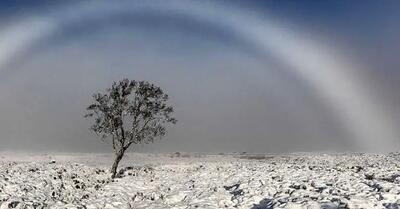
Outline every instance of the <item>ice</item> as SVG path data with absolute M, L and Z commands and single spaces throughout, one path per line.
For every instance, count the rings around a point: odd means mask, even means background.
M 111 180 L 108 168 L 112 161 L 112 154 L 30 154 L 0 153 L 0 208 L 170 208 L 246 208 L 251 209 L 264 208 L 290 208 L 294 209 L 309 208 L 334 209 L 341 208 L 375 208 L 398 209 L 400 205 L 400 154 L 393 153 L 385 155 L 372 154 L 298 153 L 285 155 L 247 154 L 223 154 L 214 155 L 183 153 L 185 154 L 159 154 L 129 153 L 121 163 L 119 177 Z

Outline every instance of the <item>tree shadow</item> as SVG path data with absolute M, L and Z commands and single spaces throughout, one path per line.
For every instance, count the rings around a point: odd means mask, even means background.
M 252 209 L 273 209 L 274 204 L 272 200 L 273 199 L 264 198 L 266 199 L 261 200 L 258 204 L 254 204 L 253 207 L 249 208 Z

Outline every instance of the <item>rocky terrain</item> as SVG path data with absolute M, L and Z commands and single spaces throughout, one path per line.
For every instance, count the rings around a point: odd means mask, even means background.
M 119 177 L 113 180 L 109 179 L 108 167 L 113 156 L 105 154 L 59 154 L 49 155 L 0 153 L 0 208 L 157 208 L 246 208 L 250 209 L 295 208 L 329 209 L 344 208 L 373 208 L 400 209 L 400 154 L 393 153 L 385 155 L 371 154 L 343 154 L 301 153 L 285 155 L 243 154 L 226 154 L 212 155 L 179 153 L 169 154 L 129 154 L 123 161 Z

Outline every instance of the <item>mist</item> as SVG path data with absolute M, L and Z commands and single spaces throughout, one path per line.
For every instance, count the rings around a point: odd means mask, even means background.
M 21 13 L 4 12 L 0 24 L 0 64 L 0 150 L 72 152 L 107 152 L 111 149 L 88 130 L 91 122 L 82 117 L 93 93 L 106 89 L 112 82 L 125 78 L 152 81 L 167 91 L 174 106 L 178 124 L 169 130 L 167 137 L 150 145 L 138 145 L 134 151 L 168 152 L 179 151 L 208 152 L 287 152 L 333 150 L 338 151 L 391 151 L 400 149 L 399 130 L 400 103 L 399 88 L 399 61 L 396 55 L 400 52 L 400 27 L 397 23 L 400 13 L 369 1 L 351 13 L 355 5 L 331 1 L 324 4 L 315 2 L 309 7 L 288 3 L 279 3 L 279 10 L 273 3 L 251 2 L 229 2 L 183 3 L 175 2 L 170 6 L 151 1 L 143 4 L 128 4 L 107 10 L 108 4 L 104 2 L 82 4 L 75 2 L 59 4 L 41 3 L 48 5 L 42 8 L 33 7 Z M 0 9 L 6 11 L 23 7 L 17 3 L 12 7 Z M 326 12 L 330 8 L 337 12 L 326 16 Z

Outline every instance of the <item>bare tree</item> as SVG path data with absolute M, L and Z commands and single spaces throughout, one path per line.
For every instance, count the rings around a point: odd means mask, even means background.
M 168 95 L 164 93 L 162 89 L 146 81 L 139 81 L 124 79 L 118 82 L 114 82 L 111 87 L 104 93 L 97 93 L 92 96 L 94 101 L 87 109 L 88 113 L 84 116 L 94 118 L 93 123 L 90 129 L 102 138 L 103 141 L 111 143 L 115 153 L 115 159 L 111 168 L 112 178 L 115 178 L 119 162 L 123 157 L 126 150 L 133 144 L 149 143 L 154 142 L 154 138 L 160 138 L 166 135 L 166 125 L 170 123 L 174 124 L 178 121 L 172 115 L 174 107 L 167 105 Z

